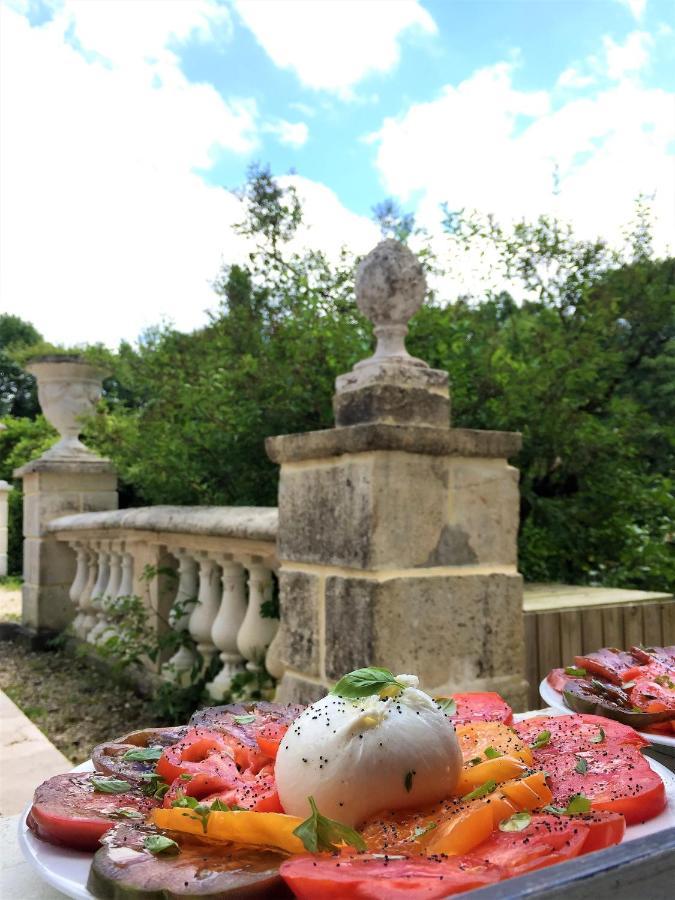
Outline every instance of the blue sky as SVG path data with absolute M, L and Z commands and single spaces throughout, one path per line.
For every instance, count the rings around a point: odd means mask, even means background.
M 618 241 L 637 193 L 654 194 L 658 250 L 666 253 L 675 233 L 675 3 L 668 0 L 228 0 L 2 0 L 2 48 L 0 173 L 2 196 L 0 293 L 3 308 L 27 317 L 53 342 L 133 340 L 142 328 L 166 318 L 184 329 L 199 326 L 212 299 L 209 284 L 221 263 L 241 258 L 246 249 L 230 228 L 240 215 L 235 199 L 222 188 L 240 185 L 252 160 L 262 161 L 297 186 L 306 203 L 307 239 L 333 253 L 342 242 L 362 253 L 378 239 L 370 208 L 392 195 L 435 235 L 439 230 L 439 203 L 493 212 L 505 222 L 547 210 L 571 221 L 580 234 Z

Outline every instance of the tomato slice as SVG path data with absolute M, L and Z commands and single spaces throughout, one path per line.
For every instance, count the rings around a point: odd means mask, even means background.
M 473 692 L 469 693 L 458 693 L 450 695 L 456 702 L 457 712 L 449 717 L 454 724 L 464 724 L 477 721 L 494 721 L 509 724 L 513 721 L 512 709 L 500 695 L 494 692 Z
M 423 858 L 406 859 L 362 857 L 333 857 L 301 856 L 285 861 L 280 868 L 280 874 L 299 900 L 394 900 L 436 900 L 489 885 L 500 880 L 501 873 L 499 868 L 490 864 L 462 857 L 429 859 Z
M 568 817 L 551 815 L 534 814 L 529 825 L 519 832 L 494 831 L 490 838 L 471 852 L 471 857 L 497 866 L 503 870 L 505 877 L 513 877 L 543 867 L 573 858 L 580 854 L 589 833 L 589 827 Z
M 484 722 L 478 721 L 463 725 L 457 725 L 455 729 L 463 759 L 465 765 L 473 763 L 478 759 L 482 761 L 491 757 L 490 751 L 495 751 L 501 755 L 519 759 L 530 765 L 533 758 L 531 748 L 514 732 L 513 728 L 500 722 Z
M 121 822 L 143 821 L 151 809 L 158 805 L 156 800 L 143 796 L 137 788 L 124 793 L 114 794 L 97 791 L 90 778 L 97 773 L 69 773 L 51 778 L 37 788 L 27 822 L 32 831 L 44 840 L 57 845 L 79 850 L 94 851 L 98 849 L 100 838 L 110 829 Z
M 257 773 L 247 772 L 243 773 L 234 785 L 228 789 L 211 795 L 205 798 L 205 804 L 217 799 L 230 806 L 237 806 L 247 810 L 259 812 L 283 812 L 276 788 L 273 769 L 271 766 L 266 766 Z
M 647 677 L 638 679 L 629 694 L 630 700 L 633 705 L 647 712 L 659 712 L 671 709 L 675 715 L 675 683 L 665 675 L 660 681 Z M 669 687 L 670 683 L 674 687 Z
M 164 781 L 173 783 L 172 790 L 165 798 L 165 805 L 169 807 L 179 787 L 187 795 L 199 798 L 232 787 L 239 779 L 239 770 L 234 758 L 235 752 L 222 735 L 204 730 L 195 729 L 187 733 L 179 742 L 165 749 L 157 763 L 156 772 Z
M 526 719 L 514 724 L 513 729 L 526 744 L 531 746 L 542 732 L 549 731 L 551 735 L 549 742 L 540 750 L 533 750 L 535 759 L 541 759 L 541 753 L 549 750 L 572 751 L 597 746 L 592 739 L 600 737 L 600 728 L 604 733 L 604 741 L 608 743 L 631 744 L 638 748 L 647 746 L 649 742 L 628 725 L 596 715 L 584 714 L 582 715 L 540 716 Z
M 574 656 L 575 665 L 586 670 L 590 674 L 599 676 L 614 684 L 619 685 L 625 680 L 621 675 L 636 667 L 636 659 L 631 653 L 613 648 L 604 648 L 583 656 Z
M 256 734 L 256 740 L 261 752 L 271 759 L 276 759 L 279 746 L 285 734 L 288 729 L 288 725 L 280 722 L 268 722 L 259 728 Z
M 620 843 L 625 833 L 626 821 L 623 815 L 615 812 L 593 810 L 589 813 L 573 817 L 573 821 L 579 821 L 588 827 L 589 831 L 581 852 L 586 853 L 612 846 Z

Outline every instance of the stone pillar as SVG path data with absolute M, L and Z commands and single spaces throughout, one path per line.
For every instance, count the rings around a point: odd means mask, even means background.
M 518 473 L 506 461 L 519 451 L 519 434 L 450 428 L 448 376 L 407 355 L 404 342 L 408 321 L 424 300 L 425 282 L 421 265 L 409 250 L 395 241 L 384 241 L 361 263 L 357 277 L 357 300 L 360 308 L 374 323 L 378 344 L 375 354 L 336 380 L 336 429 L 270 438 L 266 446 L 271 459 L 280 464 L 278 547 L 281 615 L 277 652 L 285 669 L 277 694 L 279 700 L 306 702 L 320 696 L 344 673 L 360 666 L 375 665 L 418 675 L 424 688 L 438 694 L 468 690 L 497 691 L 521 709 L 525 704 L 522 580 L 517 571 Z
M 74 610 L 68 595 L 76 569 L 76 555 L 67 543 L 58 541 L 45 529 L 53 518 L 72 513 L 116 509 L 118 505 L 117 476 L 111 463 L 88 450 L 79 440 L 80 419 L 92 411 L 101 393 L 104 372 L 76 357 L 49 356 L 33 360 L 27 369 L 37 376 L 39 399 L 44 415 L 59 431 L 60 440 L 39 458 L 16 470 L 14 475 L 23 479 L 24 549 L 22 616 L 24 625 L 36 629 L 62 629 L 72 620 Z
M 4 480 L 0 480 L 0 577 L 5 577 L 8 573 L 8 513 L 9 493 L 12 489 L 11 485 Z

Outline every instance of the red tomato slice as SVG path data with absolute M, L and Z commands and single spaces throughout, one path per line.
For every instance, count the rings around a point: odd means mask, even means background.
M 256 734 L 256 740 L 261 752 L 271 759 L 276 759 L 276 757 L 280 743 L 288 729 L 288 725 L 277 722 L 268 722 L 259 729 Z
M 615 845 L 620 843 L 625 833 L 626 823 L 624 816 L 616 812 L 598 811 L 593 811 L 589 813 L 573 817 L 573 821 L 579 821 L 590 829 L 581 851 L 583 854 Z
M 236 785 L 228 790 L 206 797 L 204 803 L 210 803 L 217 798 L 229 806 L 238 806 L 248 810 L 259 812 L 284 812 L 278 796 L 272 766 L 267 766 L 255 774 L 243 773 Z
M 530 824 L 520 832 L 507 832 L 495 831 L 490 838 L 471 852 L 471 857 L 497 866 L 502 869 L 506 877 L 513 877 L 543 867 L 564 861 L 576 857 L 581 852 L 589 833 L 588 826 L 569 817 L 550 815 L 533 815 Z
M 494 692 L 476 692 L 472 693 L 458 693 L 450 695 L 455 699 L 457 709 L 456 713 L 449 717 L 454 724 L 465 724 L 472 721 L 496 721 L 510 724 L 513 720 L 512 709 L 500 695 Z
M 675 683 L 671 680 L 660 682 L 648 677 L 638 679 L 629 694 L 630 700 L 633 705 L 648 712 L 659 712 L 667 710 L 671 710 L 675 712 Z M 669 683 L 674 685 L 673 689 L 669 687 Z
M 551 732 L 551 739 L 544 749 L 549 750 L 573 751 L 599 745 L 594 744 L 592 739 L 599 736 L 602 727 L 606 743 L 632 744 L 638 748 L 649 745 L 647 741 L 631 727 L 599 716 L 584 714 L 585 715 L 540 716 L 527 719 L 513 725 L 514 731 L 530 746 L 544 730 Z
M 183 793 L 199 798 L 231 787 L 239 780 L 239 772 L 234 757 L 234 750 L 226 741 L 222 735 L 204 730 L 195 730 L 189 732 L 179 742 L 165 749 L 157 763 L 156 772 L 165 782 L 179 782 L 173 787 L 182 787 Z M 171 805 L 168 793 L 165 799 L 165 805 Z M 190 776 L 183 780 L 181 776 Z
M 299 900 L 388 900 L 436 900 L 492 884 L 500 880 L 501 872 L 496 866 L 463 857 L 400 859 L 393 858 L 388 860 L 369 857 L 336 857 L 299 856 L 286 861 L 281 865 L 280 874 Z
M 104 793 L 95 789 L 90 777 L 98 773 L 71 773 L 53 777 L 36 788 L 32 807 L 27 820 L 29 826 L 40 838 L 53 844 L 79 850 L 94 851 L 98 849 L 100 838 L 110 829 L 121 822 L 142 822 L 152 808 L 157 806 L 157 800 L 143 796 L 138 789 L 119 794 Z M 119 811 L 124 809 L 129 815 Z
M 586 670 L 589 674 L 599 676 L 616 685 L 621 685 L 623 679 L 622 674 L 636 667 L 636 659 L 631 653 L 611 648 L 604 648 L 586 655 L 574 657 L 575 665 Z

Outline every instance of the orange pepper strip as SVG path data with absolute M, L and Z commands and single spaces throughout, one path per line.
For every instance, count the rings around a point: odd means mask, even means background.
M 300 818 L 278 813 L 269 813 L 248 811 L 212 812 L 208 816 L 206 833 L 204 831 L 201 819 L 186 808 L 155 808 L 151 814 L 151 821 L 159 828 L 169 830 L 206 836 L 214 840 L 268 847 L 275 847 L 291 853 L 304 853 L 306 850 L 301 840 L 292 833 L 302 822 Z

